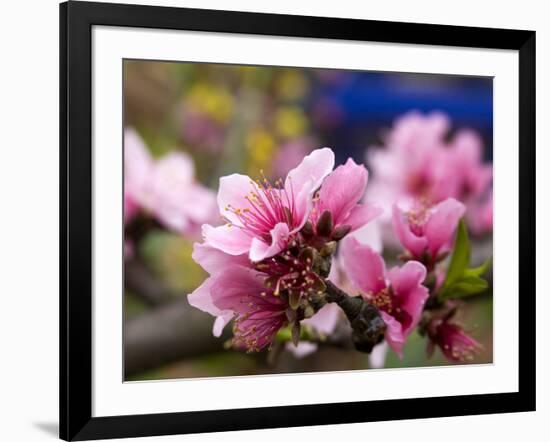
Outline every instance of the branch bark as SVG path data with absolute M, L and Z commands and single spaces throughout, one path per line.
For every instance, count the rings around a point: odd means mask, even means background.
M 226 327 L 224 334 L 218 338 L 212 335 L 213 317 L 190 306 L 187 301 L 185 296 L 182 297 L 167 304 L 158 307 L 151 311 L 126 321 L 124 328 L 125 375 L 127 376 L 160 366 L 184 358 L 188 358 L 214 352 L 223 351 L 223 344 L 230 336 L 230 327 Z

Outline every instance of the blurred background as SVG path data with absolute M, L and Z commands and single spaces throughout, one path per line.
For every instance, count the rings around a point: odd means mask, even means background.
M 441 111 L 449 115 L 453 131 L 466 127 L 476 130 L 484 140 L 484 160 L 492 161 L 492 79 L 441 75 L 350 71 L 276 67 L 264 67 L 126 60 L 124 64 L 124 83 L 125 127 L 134 129 L 154 162 L 174 152 L 184 153 L 194 167 L 192 180 L 215 196 L 219 177 L 232 173 L 244 173 L 256 178 L 261 170 L 270 178 L 282 177 L 313 149 L 327 145 L 335 151 L 337 165 L 350 157 L 363 164 L 368 146 L 381 145 L 384 134 L 398 117 L 412 110 L 423 112 Z M 174 223 L 161 222 L 142 210 L 125 223 L 125 283 L 124 306 L 125 380 L 145 380 L 190 377 L 202 377 L 369 368 L 369 356 L 355 351 L 322 346 L 314 353 L 300 358 L 287 351 L 250 354 L 224 349 L 224 343 L 230 336 L 230 326 L 221 338 L 212 337 L 213 317 L 189 306 L 185 298 L 205 279 L 206 274 L 191 258 L 192 244 L 201 239 L 197 228 L 177 229 Z M 469 300 L 463 311 L 463 324 L 485 348 L 474 363 L 492 362 L 492 296 L 484 295 Z M 426 359 L 424 339 L 414 333 L 407 343 L 402 361 L 389 351 L 385 367 L 406 367 L 449 364 L 437 350 L 431 359 Z M 491 251 L 490 232 L 473 243 L 474 263 L 480 263 Z

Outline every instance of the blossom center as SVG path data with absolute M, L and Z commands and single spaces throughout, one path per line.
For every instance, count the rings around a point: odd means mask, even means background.
M 290 180 L 290 191 L 285 188 L 281 179 L 276 180 L 273 185 L 262 173 L 262 178 L 255 181 L 250 181 L 251 190 L 243 198 L 248 202 L 247 207 L 241 208 L 228 204 L 224 209 L 235 215 L 241 224 L 239 227 L 243 228 L 249 234 L 260 238 L 267 242 L 271 241 L 271 231 L 275 225 L 282 222 L 287 224 L 291 229 L 296 227 L 297 217 L 292 183 Z
M 411 232 L 416 236 L 420 237 L 424 236 L 425 230 L 425 226 L 430 216 L 429 205 L 427 200 L 422 200 L 414 205 L 406 214 L 406 218 Z
M 412 323 L 412 316 L 401 306 L 400 298 L 395 295 L 391 286 L 389 286 L 376 293 L 368 292 L 367 297 L 371 304 L 395 318 L 405 329 Z

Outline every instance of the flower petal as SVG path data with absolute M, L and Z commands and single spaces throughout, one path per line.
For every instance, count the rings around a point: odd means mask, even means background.
M 380 314 L 386 325 L 385 339 L 391 349 L 402 359 L 403 355 L 403 349 L 405 341 L 401 325 L 395 318 L 383 311 L 380 311 Z
M 216 337 L 220 337 L 222 333 L 225 326 L 228 323 L 233 319 L 234 315 L 232 312 L 229 312 L 217 317 L 214 322 L 213 329 L 213 335 Z
M 238 227 L 226 225 L 216 227 L 206 224 L 202 226 L 202 233 L 205 243 L 226 253 L 233 255 L 240 255 L 249 251 L 252 239 L 250 236 L 249 236 Z
M 358 204 L 352 209 L 348 215 L 341 222 L 341 224 L 346 225 L 351 225 L 352 229 L 351 230 L 352 232 L 365 226 L 372 220 L 382 214 L 383 210 L 381 207 L 371 204 Z
M 364 166 L 356 164 L 350 157 L 345 164 L 337 167 L 333 172 L 328 175 L 324 181 L 319 194 L 319 203 L 320 211 L 329 210 L 332 214 L 335 226 L 346 224 L 345 221 L 351 211 L 362 197 L 365 191 L 368 179 L 368 172 Z
M 250 247 L 249 257 L 251 261 L 256 262 L 262 261 L 263 259 L 274 256 L 286 247 L 288 239 L 290 233 L 288 225 L 285 223 L 277 223 L 270 232 L 271 236 L 271 244 L 268 244 L 264 241 L 258 238 L 253 238 Z
M 369 367 L 375 369 L 383 368 L 385 364 L 386 357 L 388 349 L 388 345 L 387 342 L 382 342 L 375 346 L 369 356 Z
M 307 186 L 315 190 L 319 188 L 324 179 L 333 169 L 335 159 L 333 151 L 326 147 L 321 149 L 317 149 L 305 157 L 299 165 L 288 173 L 285 183 L 285 188 L 288 190 L 294 189 L 295 192 L 300 190 L 302 187 Z
M 243 226 L 238 216 L 232 211 L 238 209 L 242 210 L 252 207 L 246 198 L 252 190 L 257 190 L 256 186 L 250 177 L 240 174 L 234 174 L 221 177 L 219 181 L 219 188 L 217 198 L 218 207 L 221 215 L 237 226 Z
M 428 243 L 427 238 L 417 236 L 412 233 L 407 222 L 404 220 L 404 214 L 395 203 L 392 210 L 392 220 L 394 229 L 396 234 L 404 248 L 408 250 L 415 257 L 420 258 L 427 247 Z
M 264 297 L 260 294 L 268 292 L 264 284 L 265 275 L 248 268 L 237 266 L 227 268 L 225 272 L 222 272 L 215 277 L 210 290 L 213 304 L 219 309 L 241 313 L 253 312 L 258 315 L 265 313 L 268 317 L 273 311 L 284 310 L 285 306 L 280 298 L 272 295 Z
M 435 206 L 434 210 L 426 224 L 425 231 L 425 235 L 428 242 L 429 250 L 434 258 L 437 254 L 443 246 L 450 242 L 460 219 L 465 214 L 465 206 L 454 198 L 449 198 Z
M 321 185 L 324 179 L 332 170 L 334 166 L 334 154 L 330 148 L 323 148 L 315 150 L 304 158 L 300 164 L 294 169 L 289 172 L 285 181 L 285 189 L 293 198 L 295 206 L 295 213 L 299 230 L 306 221 L 313 206 L 313 196 L 315 192 Z
M 354 285 L 365 293 L 371 292 L 376 293 L 386 288 L 385 273 L 385 265 L 381 256 L 368 246 L 360 244 L 355 238 L 350 237 L 343 240 L 341 246 L 341 253 L 343 261 L 343 266 L 348 276 Z
M 422 285 L 426 275 L 426 270 L 423 265 L 415 261 L 409 261 L 400 268 L 394 268 L 389 271 L 388 276 L 395 295 L 401 299 L 401 308 L 409 314 L 411 319 L 403 330 L 404 337 L 407 337 L 416 326 L 420 320 L 424 305 L 429 295 L 428 289 Z
M 231 255 L 224 252 L 207 244 L 199 243 L 194 243 L 192 257 L 195 262 L 196 262 L 207 272 L 212 275 L 224 271 L 229 266 L 233 265 L 250 266 L 250 263 L 246 254 L 236 255 Z
M 414 261 L 409 261 L 400 268 L 396 267 L 392 268 L 388 273 L 388 277 L 394 290 L 398 293 L 406 293 L 421 285 L 426 276 L 426 270 L 425 266 L 418 262 Z
M 224 327 L 233 317 L 233 312 L 222 310 L 215 306 L 212 299 L 211 292 L 212 287 L 216 281 L 214 277 L 209 277 L 192 293 L 188 295 L 188 301 L 190 305 L 210 314 L 217 317 L 213 327 L 213 332 L 214 336 L 219 337 Z
M 286 342 L 285 348 L 297 358 L 302 358 L 307 356 L 313 353 L 318 349 L 318 344 L 306 341 L 300 341 L 297 346 L 290 342 Z

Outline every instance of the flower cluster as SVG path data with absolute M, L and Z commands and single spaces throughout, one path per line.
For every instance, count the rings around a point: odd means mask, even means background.
M 227 223 L 217 227 L 203 225 L 204 243 L 196 245 L 193 257 L 211 275 L 189 298 L 190 304 L 216 316 L 214 333 L 219 335 L 224 325 L 235 317 L 233 344 L 250 350 L 258 350 L 272 343 L 274 336 L 284 326 L 288 325 L 293 329 L 294 342 L 299 340 L 301 321 L 315 315 L 326 289 L 325 280 L 329 275 L 332 256 L 336 250 L 336 243 L 347 235 L 363 226 L 380 214 L 380 208 L 359 203 L 365 191 L 368 178 L 366 169 L 350 160 L 334 170 L 334 154 L 329 148 L 312 151 L 295 169 L 289 172 L 284 182 L 280 179 L 272 185 L 265 177 L 255 181 L 248 177 L 236 174 L 221 178 L 218 196 L 218 206 Z
M 350 339 L 358 350 L 370 352 L 382 340 L 401 358 L 407 338 L 416 329 L 427 338 L 429 356 L 437 345 L 446 358 L 455 362 L 469 360 L 482 349 L 480 344 L 467 334 L 455 318 L 461 304 L 455 298 L 479 292 L 487 287 L 482 277 L 483 269 L 468 269 L 469 249 L 467 234 L 457 232 L 460 222 L 486 198 L 492 170 L 480 162 L 480 146 L 471 133 L 457 134 L 451 147 L 443 145 L 443 137 L 448 129 L 446 120 L 438 114 L 425 117 L 410 115 L 399 122 L 388 139 L 391 147 L 387 152 L 376 152 L 375 168 L 379 173 L 375 186 L 391 203 L 385 213 L 391 217 L 393 234 L 405 251 L 399 256 L 403 264 L 388 269 L 372 236 L 374 220 L 385 212 L 383 205 L 362 202 L 367 188 L 368 170 L 351 159 L 335 168 L 335 155 L 330 148 L 315 149 L 282 179 L 271 182 L 261 173 L 257 180 L 238 173 L 220 178 L 217 200 L 218 209 L 225 223 L 219 226 L 204 224 L 202 230 L 203 242 L 195 244 L 193 258 L 210 276 L 188 297 L 190 304 L 216 317 L 213 333 L 220 337 L 226 324 L 233 321 L 233 336 L 230 342 L 234 348 L 255 351 L 270 347 L 284 334 L 295 346 L 294 354 L 307 354 L 334 331 L 339 319 L 347 318 L 352 330 Z M 481 231 L 493 222 L 477 225 Z M 451 174 L 450 162 L 456 163 Z M 390 186 L 394 194 L 388 197 Z
M 412 112 L 398 119 L 391 130 L 384 136 L 384 147 L 371 147 L 367 152 L 367 161 L 370 165 L 375 177 L 369 190 L 369 198 L 389 209 L 396 200 L 410 205 L 420 201 L 429 206 L 437 204 L 451 197 L 462 202 L 466 205 L 471 228 L 478 234 L 492 230 L 492 166 L 483 162 L 483 146 L 481 138 L 472 130 L 459 130 L 449 141 L 450 122 L 444 114 L 436 112 L 426 115 Z

